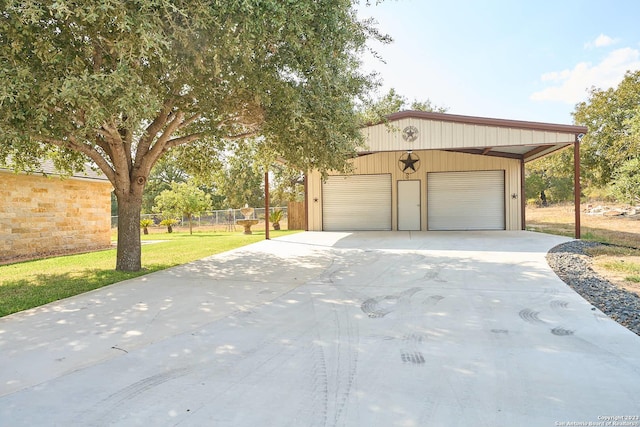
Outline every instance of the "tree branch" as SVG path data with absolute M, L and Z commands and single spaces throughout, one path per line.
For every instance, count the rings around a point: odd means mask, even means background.
M 135 175 L 147 177 L 149 174 L 152 167 L 163 153 L 166 151 L 165 148 L 167 142 L 172 134 L 182 125 L 184 117 L 184 113 L 179 111 L 176 114 L 171 114 L 173 117 L 157 140 L 149 150 L 145 153 L 138 151 L 136 154 L 136 162 L 133 168 Z
M 124 150 L 125 155 L 127 160 L 127 164 L 129 169 L 133 166 L 132 155 L 132 132 L 126 126 L 127 117 L 123 118 L 124 128 L 119 129 L 119 134 L 123 144 Z
M 189 135 L 176 138 L 170 140 L 165 144 L 164 151 L 177 146 L 186 144 L 201 138 L 205 134 L 201 133 L 197 133 L 195 134 Z
M 54 145 L 63 148 L 72 149 L 86 155 L 87 156 L 96 163 L 96 164 L 114 186 L 116 186 L 116 175 L 114 170 L 111 166 L 97 150 L 88 144 L 81 143 L 72 138 L 67 141 L 44 137 L 36 137 L 34 138 L 44 143 Z
M 169 119 L 171 113 L 175 102 L 174 98 L 168 98 L 164 103 L 162 108 L 155 119 L 153 121 L 146 129 L 145 134 L 140 138 L 136 152 L 136 157 L 134 167 L 140 167 L 143 158 L 149 150 L 149 148 L 157 134 L 159 133 L 166 124 Z
M 198 113 L 189 118 L 184 120 L 180 125 L 179 128 L 183 128 L 188 126 L 192 123 L 201 118 L 201 113 Z
M 111 150 L 111 158 L 115 175 L 116 182 L 113 186 L 119 190 L 121 189 L 128 193 L 131 189 L 131 182 L 133 181 L 131 160 L 131 153 L 126 151 L 131 148 L 125 146 L 117 126 L 111 123 L 104 123 L 99 133 L 104 136 Z

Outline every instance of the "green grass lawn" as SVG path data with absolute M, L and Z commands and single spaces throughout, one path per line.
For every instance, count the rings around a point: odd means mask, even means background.
M 75 295 L 128 279 L 189 262 L 256 242 L 264 239 L 264 231 L 258 231 L 251 235 L 245 235 L 238 232 L 196 232 L 192 235 L 181 233 L 143 235 L 142 257 L 143 271 L 131 273 L 115 271 L 116 255 L 115 249 L 106 250 L 82 254 L 56 257 L 0 266 L 0 317 Z M 276 237 L 297 232 L 298 231 L 270 231 L 270 237 Z M 158 243 L 144 244 L 146 240 L 164 240 Z

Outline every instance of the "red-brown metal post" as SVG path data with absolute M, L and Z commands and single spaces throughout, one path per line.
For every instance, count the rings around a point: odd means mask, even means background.
M 304 205 L 305 215 L 304 213 L 305 221 L 305 231 L 309 231 L 309 209 L 308 188 L 308 173 L 304 173 Z
M 580 169 L 580 143 L 581 135 L 576 135 L 574 145 L 574 193 L 575 215 L 575 238 L 580 240 L 581 236 L 581 226 L 580 222 L 581 218 L 580 206 L 581 196 Z
M 526 230 L 526 208 L 525 185 L 525 163 L 524 159 L 520 159 L 520 198 L 521 220 L 521 230 Z
M 270 240 L 269 217 L 269 183 L 268 170 L 265 170 L 264 180 L 265 196 L 265 239 Z

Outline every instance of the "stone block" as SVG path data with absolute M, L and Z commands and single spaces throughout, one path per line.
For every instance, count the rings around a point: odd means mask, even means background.
M 67 179 L 47 178 L 37 175 L 29 175 L 0 172 L 0 180 L 4 185 L 0 186 L 0 200 L 4 201 L 0 206 L 0 240 L 2 247 L 0 258 L 36 254 L 53 250 L 67 250 L 74 251 L 97 247 L 103 247 L 110 244 L 110 200 L 111 184 L 105 181 L 94 181 L 78 179 Z M 104 224 L 105 234 L 98 232 L 99 224 Z

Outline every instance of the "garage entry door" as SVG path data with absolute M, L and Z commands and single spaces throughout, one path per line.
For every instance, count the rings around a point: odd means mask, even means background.
M 387 174 L 375 175 L 329 176 L 322 189 L 323 199 L 323 230 L 328 231 L 386 230 L 391 230 L 391 175 Z
M 505 230 L 505 203 L 504 170 L 496 171 L 448 172 L 427 173 L 428 230 Z

